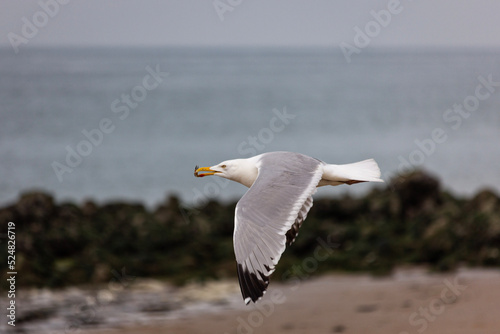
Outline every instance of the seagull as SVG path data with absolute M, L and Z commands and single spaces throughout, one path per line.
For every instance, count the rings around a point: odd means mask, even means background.
M 320 186 L 348 184 L 349 185 L 362 182 L 382 182 L 380 170 L 375 160 L 371 159 L 349 164 L 338 165 L 330 164 L 303 154 L 291 152 L 269 152 L 245 159 L 228 160 L 210 167 L 195 167 L 194 176 L 199 177 L 214 175 L 238 182 L 249 188 L 236 205 L 235 212 L 233 241 L 240 287 L 245 304 L 254 303 L 262 298 L 269 284 L 269 279 L 286 247 L 293 243 L 303 222 L 313 204 L 312 196 Z

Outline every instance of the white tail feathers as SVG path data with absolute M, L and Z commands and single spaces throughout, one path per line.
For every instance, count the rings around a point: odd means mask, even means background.
M 318 186 L 327 185 L 336 185 L 345 183 L 350 184 L 361 182 L 385 182 L 380 178 L 381 174 L 380 169 L 374 159 L 368 159 L 366 160 L 350 164 L 338 165 L 328 164 L 324 166 L 323 176 Z

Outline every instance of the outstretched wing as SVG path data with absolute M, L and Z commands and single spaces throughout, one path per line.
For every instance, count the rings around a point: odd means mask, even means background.
M 323 162 L 300 154 L 284 152 L 262 154 L 257 164 L 258 176 L 255 182 L 237 204 L 235 215 L 235 228 L 233 237 L 239 281 L 242 294 L 246 304 L 256 301 L 263 296 L 269 283 L 269 277 L 273 272 L 287 244 L 293 242 L 302 223 L 312 205 L 312 196 L 323 174 Z

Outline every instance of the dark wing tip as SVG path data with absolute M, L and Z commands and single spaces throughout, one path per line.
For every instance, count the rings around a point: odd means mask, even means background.
M 255 273 L 251 272 L 246 268 L 244 268 L 242 264 L 238 263 L 237 265 L 237 269 L 239 281 L 241 292 L 245 302 L 245 304 L 249 304 L 250 301 L 254 302 L 254 303 L 260 299 L 266 291 L 269 283 L 269 276 L 264 275 L 264 274 L 258 270 L 259 278 Z

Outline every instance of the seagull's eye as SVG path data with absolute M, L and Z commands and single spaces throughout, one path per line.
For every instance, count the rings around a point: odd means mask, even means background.
M 225 165 L 221 165 L 221 168 L 226 168 L 228 166 Z

